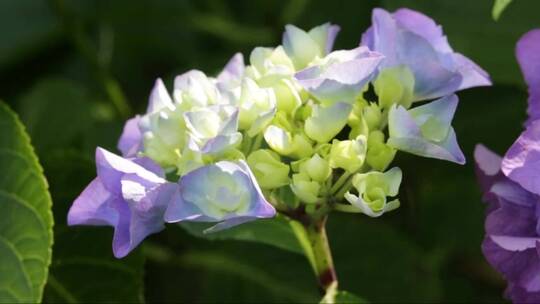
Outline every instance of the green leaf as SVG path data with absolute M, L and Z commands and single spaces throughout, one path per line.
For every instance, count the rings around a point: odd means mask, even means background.
M 286 250 L 301 254 L 303 254 L 303 251 L 292 228 L 291 220 L 279 215 L 275 218 L 271 219 L 258 220 L 240 225 L 229 229 L 207 234 L 202 233 L 205 229 L 213 225 L 208 223 L 187 222 L 178 224 L 192 235 L 212 240 L 225 240 L 229 239 L 254 242 L 258 242 L 274 246 Z
M 94 130 L 92 123 L 96 118 L 97 114 L 94 104 L 90 102 L 90 98 L 86 89 L 75 81 L 59 78 L 46 78 L 39 81 L 20 99 L 18 111 L 21 117 L 34 141 L 37 152 L 47 157 L 49 153 L 55 150 L 63 150 L 67 147 L 82 146 L 82 141 L 88 137 L 88 133 Z M 46 161 L 42 156 L 42 162 Z
M 77 82 L 65 79 L 47 78 L 37 82 L 20 100 L 19 105 L 21 116 L 27 124 L 30 135 L 36 139 L 36 149 L 40 156 L 50 182 L 50 192 L 54 199 L 55 235 L 54 254 L 50 269 L 50 274 L 44 293 L 44 302 L 88 303 L 103 302 L 143 302 L 143 282 L 144 260 L 141 250 L 136 250 L 120 261 L 112 256 L 112 229 L 108 227 L 68 227 L 66 221 L 68 210 L 74 200 L 95 176 L 96 172 L 93 156 L 96 145 L 113 149 L 121 130 L 121 124 L 113 125 L 107 121 L 110 109 L 91 101 L 96 100 L 84 86 Z
M 0 302 L 40 302 L 47 277 L 48 269 L 51 259 L 51 248 L 53 241 L 52 231 L 53 221 L 51 210 L 52 203 L 48 190 L 48 186 L 41 167 L 31 145 L 30 140 L 16 114 L 11 110 L 4 103 L 0 102 L 0 166 L 2 173 L 0 177 L 0 242 L 0 296 Z
M 503 12 L 512 1 L 513 0 L 495 0 L 492 11 L 492 16 L 494 20 L 498 20 Z
M 262 301 L 266 303 L 316 303 L 319 297 L 316 283 L 308 264 L 303 256 L 262 244 L 243 242 L 211 242 L 188 235 L 176 227 L 169 227 L 162 235 L 161 240 L 177 239 L 178 244 L 182 244 L 183 249 L 172 246 L 165 246 L 149 241 L 144 244 L 144 251 L 147 256 L 147 300 L 153 302 L 210 303 L 257 303 Z

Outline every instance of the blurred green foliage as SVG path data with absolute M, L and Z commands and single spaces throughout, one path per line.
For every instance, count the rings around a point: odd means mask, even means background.
M 342 26 L 336 48 L 351 48 L 356 46 L 362 33 L 369 25 L 372 8 L 379 6 L 391 9 L 407 7 L 425 12 L 442 25 L 454 49 L 468 56 L 488 71 L 495 82 L 495 87 L 474 89 L 459 93 L 460 103 L 454 125 L 460 142 L 469 162 L 463 166 L 401 154 L 396 162 L 404 171 L 400 209 L 379 219 L 370 219 L 361 215 L 331 214 L 328 230 L 341 287 L 372 302 L 502 302 L 503 281 L 486 263 L 479 249 L 483 234 L 484 207 L 474 178 L 472 152 L 475 144 L 481 142 L 502 154 L 520 132 L 526 105 L 526 90 L 513 53 L 515 42 L 526 30 L 540 26 L 540 1 L 514 1 L 496 23 L 491 17 L 492 1 L 448 0 L 333 0 L 247 0 L 227 1 L 209 0 L 101 1 L 79 0 L 0 0 L 0 97 L 17 110 L 27 127 L 46 173 L 54 202 L 55 238 L 51 275 L 45 291 L 45 301 L 80 302 L 98 301 L 199 302 L 221 301 L 238 302 L 317 302 L 320 297 L 307 260 L 301 255 L 260 243 L 199 239 L 173 224 L 160 234 L 152 236 L 125 260 L 114 260 L 111 250 L 111 228 L 66 228 L 66 214 L 71 202 L 96 174 L 92 156 L 97 145 L 114 151 L 126 113 L 142 113 L 155 78 L 162 77 L 170 85 L 174 76 L 194 67 L 215 74 L 237 50 L 247 56 L 253 47 L 279 45 L 284 24 L 291 23 L 306 28 L 329 21 Z

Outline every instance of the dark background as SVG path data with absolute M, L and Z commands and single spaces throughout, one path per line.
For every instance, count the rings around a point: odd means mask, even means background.
M 254 46 L 273 46 L 279 44 L 284 23 L 293 23 L 305 29 L 329 21 L 342 27 L 336 43 L 336 48 L 354 48 L 369 25 L 372 7 L 398 8 L 407 7 L 426 13 L 442 25 L 453 48 L 471 58 L 490 73 L 495 83 L 493 87 L 472 89 L 459 93 L 460 103 L 454 123 L 460 144 L 468 159 L 466 166 L 400 154 L 394 163 L 405 171 L 400 196 L 403 207 L 376 220 L 359 215 L 332 214 L 329 223 L 329 234 L 341 287 L 373 302 L 501 302 L 505 283 L 486 263 L 479 249 L 483 235 L 484 206 L 474 177 L 472 153 L 475 144 L 481 142 L 503 154 L 521 131 L 526 105 L 526 89 L 514 56 L 514 46 L 519 37 L 528 30 L 540 26 L 540 1 L 514 1 L 497 23 L 491 19 L 492 0 L 411 0 L 327 1 L 303 0 L 183 1 L 179 0 L 127 1 L 0 0 L 0 97 L 16 109 L 26 125 L 44 167 L 54 201 L 55 243 L 49 281 L 45 293 L 44 301 L 81 302 L 101 300 L 163 302 L 197 301 L 262 302 L 315 302 L 319 296 L 308 262 L 303 256 L 258 243 L 199 239 L 172 225 L 162 233 L 152 236 L 125 260 L 114 260 L 111 250 L 111 228 L 67 228 L 65 218 L 71 202 L 95 175 L 93 153 L 97 145 L 113 150 L 127 114 L 144 112 L 149 93 L 156 77 L 163 77 L 171 89 L 173 76 L 195 67 L 211 74 L 216 73 L 236 51 L 248 56 Z M 126 99 L 130 108 L 119 115 L 113 103 Z

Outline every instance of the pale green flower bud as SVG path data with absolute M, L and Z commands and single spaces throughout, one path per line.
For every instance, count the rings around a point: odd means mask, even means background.
M 152 91 L 147 112 L 139 121 L 139 127 L 143 135 L 143 149 L 142 154 L 152 159 L 165 168 L 174 167 L 184 148 L 187 142 L 186 129 L 182 110 L 177 107 L 172 101 L 162 81 L 158 79 Z
M 265 130 L 264 136 L 265 140 L 270 147 L 275 151 L 282 155 L 289 156 L 297 158 L 303 158 L 311 156 L 313 153 L 313 149 L 312 144 L 308 138 L 304 135 L 298 133 L 293 135 L 289 132 L 282 128 L 275 125 L 271 125 Z
M 332 146 L 330 152 L 330 158 L 329 163 L 332 168 L 341 168 L 349 172 L 356 172 L 363 166 L 366 155 L 367 149 L 367 140 L 365 136 L 361 135 L 354 140 L 350 140 L 340 141 L 336 139 L 332 142 Z
M 265 149 L 261 149 L 250 154 L 247 159 L 248 164 L 262 189 L 274 189 L 289 184 L 289 179 L 288 175 L 290 170 L 289 166 L 281 162 L 279 155 L 272 151 Z
M 395 149 L 386 145 L 384 135 L 382 132 L 377 130 L 370 133 L 368 140 L 368 149 L 366 159 L 367 164 L 377 171 L 384 171 L 392 161 L 395 157 L 396 151 Z
M 273 89 L 276 95 L 277 107 L 278 111 L 281 111 L 292 115 L 302 104 L 302 99 L 299 94 L 298 90 L 290 79 L 284 79 L 281 79 L 269 87 Z
M 309 176 L 305 173 L 299 173 L 297 174 L 293 174 L 292 178 L 293 182 L 292 181 L 291 187 L 292 191 L 297 195 L 300 200 L 306 203 L 313 204 L 317 202 L 320 188 L 320 184 L 316 182 L 311 180 Z
M 173 97 L 183 111 L 187 111 L 199 107 L 205 107 L 210 105 L 223 104 L 229 103 L 229 100 L 223 98 L 213 80 L 207 77 L 202 71 L 192 70 L 176 77 L 174 81 L 174 86 Z
M 178 160 L 176 164 L 177 169 L 177 173 L 180 177 L 196 169 L 205 165 L 206 163 L 203 156 L 200 152 L 189 149 L 184 149 L 184 150 L 181 156 Z
M 330 166 L 328 161 L 322 158 L 318 154 L 314 154 L 311 158 L 301 163 L 300 168 L 300 172 L 305 172 L 311 179 L 320 183 L 324 182 L 331 176 L 332 170 Z
M 257 85 L 255 81 L 249 78 L 244 78 L 239 102 L 239 129 L 248 131 L 248 136 L 253 136 L 262 131 L 270 122 L 275 115 L 276 105 L 274 90 L 261 88 Z
M 327 143 L 339 133 L 347 123 L 349 115 L 352 109 L 350 104 L 342 102 L 337 102 L 330 106 L 313 105 L 311 116 L 305 121 L 305 132 L 310 138 L 320 143 Z
M 377 104 L 375 103 L 371 103 L 363 109 L 363 118 L 365 119 L 367 126 L 369 130 L 376 130 L 380 128 L 382 120 L 382 115 L 381 110 Z
M 283 77 L 292 75 L 295 71 L 292 61 L 287 55 L 281 46 L 274 48 L 256 47 L 250 55 L 250 61 L 252 68 L 248 73 L 254 74 L 254 78 L 264 82 L 269 80 L 263 78 L 268 77 Z
M 352 184 L 358 193 L 358 197 L 348 191 L 345 195 L 345 199 L 354 206 L 358 208 L 361 212 L 371 217 L 378 217 L 384 213 L 395 209 L 399 207 L 399 200 L 387 201 L 387 197 L 395 197 L 398 193 L 402 177 L 402 173 L 400 169 L 396 167 L 384 173 L 374 171 L 364 174 L 356 174 L 353 178 Z
M 382 70 L 375 81 L 373 82 L 375 91 L 378 96 L 380 105 L 387 108 L 395 104 L 399 104 L 406 108 L 410 107 L 413 101 L 413 93 L 415 81 L 414 76 L 408 67 L 404 66 L 395 66 L 397 67 L 387 68 Z
M 353 109 L 350 114 L 348 120 L 348 124 L 351 128 L 349 135 L 349 139 L 353 139 L 361 135 L 367 136 L 369 133 L 369 129 L 368 125 L 364 116 L 364 109 L 368 106 L 366 101 L 362 100 L 353 104 Z
M 315 59 L 324 57 L 331 49 L 336 35 L 339 30 L 339 27 L 328 23 L 314 28 L 307 32 L 292 25 L 286 25 L 283 37 L 283 47 L 294 63 L 297 70 L 299 70 L 305 67 Z
M 282 128 L 275 125 L 270 125 L 266 130 L 264 134 L 265 140 L 270 147 L 275 151 L 282 155 L 287 155 L 291 154 L 294 150 L 293 141 L 291 134 Z
M 143 141 L 144 149 L 142 154 L 150 158 L 165 168 L 174 166 L 181 156 L 179 147 L 175 148 L 166 144 L 158 135 L 152 132 L 147 132 L 143 134 Z
M 313 155 L 313 146 L 311 141 L 303 134 L 298 134 L 298 133 L 294 135 L 293 142 L 293 149 L 292 156 L 300 159 L 303 158 Z

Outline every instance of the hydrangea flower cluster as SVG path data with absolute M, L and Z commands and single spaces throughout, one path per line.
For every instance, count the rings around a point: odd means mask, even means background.
M 458 103 L 457 90 L 491 84 L 488 75 L 470 60 L 451 49 L 439 25 L 425 15 L 404 8 L 392 13 L 377 8 L 373 13 L 373 24 L 364 34 L 358 47 L 344 50 L 332 50 L 339 27 L 328 23 L 305 31 L 292 25 L 286 25 L 281 45 L 276 47 L 257 47 L 251 52 L 247 65 L 241 54 L 236 54 L 217 77 L 211 77 L 200 71 L 193 70 L 176 77 L 171 93 L 159 78 L 151 92 L 147 112 L 128 121 L 118 144 L 122 157 L 100 148 L 96 151 L 97 177 L 73 204 L 68 216 L 69 224 L 108 225 L 115 227 L 113 246 L 116 257 L 124 257 L 148 235 L 164 228 L 164 222 L 197 221 L 218 223 L 207 232 L 228 228 L 254 219 L 274 217 L 275 213 L 292 214 L 300 209 L 306 215 L 334 209 L 377 217 L 399 206 L 398 193 L 403 173 L 396 167 L 390 168 L 397 150 L 463 164 L 465 159 L 458 145 L 451 123 Z M 428 101 L 419 106 L 415 102 Z
M 517 303 L 540 303 L 540 137 L 540 28 L 526 34 L 517 43 L 516 52 L 517 58 L 529 88 L 529 105 L 528 110 L 529 118 L 526 123 L 526 128 L 502 158 L 481 145 L 477 146 L 475 153 L 478 179 L 484 192 L 484 199 L 488 204 L 485 226 L 486 234 L 482 247 L 485 256 L 490 264 L 501 273 L 508 282 L 505 296 Z

